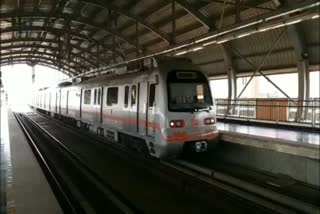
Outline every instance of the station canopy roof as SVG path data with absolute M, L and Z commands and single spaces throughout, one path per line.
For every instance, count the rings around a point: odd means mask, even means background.
M 16 63 L 40 64 L 59 69 L 69 75 L 73 76 L 112 64 L 170 49 L 169 55 L 179 55 L 191 58 L 194 63 L 198 65 L 211 76 L 225 75 L 228 69 L 235 69 L 237 73 L 253 72 L 271 48 L 273 50 L 260 67 L 264 70 L 276 71 L 281 70 L 294 71 L 300 58 L 307 59 L 310 69 L 318 69 L 319 61 L 319 6 L 316 0 L 172 0 L 0 0 L 0 25 L 1 65 L 18 64 Z M 184 48 L 176 48 L 183 44 Z

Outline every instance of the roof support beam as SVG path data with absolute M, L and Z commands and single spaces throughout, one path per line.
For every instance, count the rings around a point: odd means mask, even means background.
M 1 48 L 1 50 L 9 50 L 17 48 L 17 49 L 22 48 L 26 49 L 28 48 L 32 48 L 33 46 L 29 44 L 25 44 L 21 45 L 17 45 L 9 46 Z M 51 50 L 51 51 L 59 53 L 59 49 L 60 48 L 55 48 L 50 46 L 44 45 L 40 45 L 39 48 L 48 49 L 46 50 Z M 18 50 L 17 52 L 13 51 L 10 52 L 11 55 L 16 54 L 18 54 L 24 51 Z M 88 59 L 86 59 L 89 64 L 93 66 L 96 64 Z M 33 49 L 31 52 L 29 52 L 31 58 L 32 51 L 34 51 Z M 47 53 L 43 52 L 39 52 L 43 54 L 49 54 Z M 59 54 L 54 56 L 59 57 Z M 0 54 L 2 55 L 6 54 L 4 53 Z M 75 62 L 75 60 L 72 60 L 72 62 Z M 37 49 L 35 53 L 37 53 Z M 74 54 L 70 55 L 73 56 L 73 55 Z
M 72 20 L 73 22 L 85 25 L 96 29 L 99 30 L 109 33 L 113 35 L 126 42 L 137 49 L 141 52 L 144 52 L 145 48 L 142 46 L 136 46 L 136 44 L 134 40 L 130 38 L 128 38 L 122 35 L 114 29 L 107 29 L 105 25 L 103 24 L 96 25 L 91 21 L 93 20 L 86 19 L 83 19 L 79 20 Z
M 182 7 L 190 14 L 195 18 L 203 25 L 209 30 L 213 28 L 214 28 L 214 21 L 208 17 L 207 17 L 203 14 L 191 4 L 185 0 L 176 0 L 176 4 L 177 3 Z
M 70 17 L 63 15 L 58 15 L 54 17 L 51 18 L 54 19 L 67 19 L 69 18 L 71 22 L 72 22 L 84 25 L 94 29 L 106 32 L 115 36 L 131 45 L 135 48 L 139 49 L 142 53 L 146 49 L 142 46 L 136 47 L 136 45 L 134 41 L 130 38 L 125 37 L 115 30 L 109 29 L 103 24 L 96 25 L 98 24 L 93 23 L 93 21 L 85 18 L 79 19 L 75 19 L 74 17 Z M 48 18 L 48 15 L 44 13 L 39 13 L 35 14 L 33 13 L 25 12 L 20 15 L 27 18 L 47 18 Z M 15 17 L 15 14 L 9 13 L 7 14 L 1 14 L 1 19 L 4 19 L 10 17 Z M 58 29 L 52 29 L 48 30 L 45 28 L 42 30 L 48 32 L 56 31 Z M 25 25 L 21 30 L 25 30 Z M 31 27 L 31 31 L 33 27 Z M 4 31 L 6 30 L 5 28 Z
M 56 3 L 52 5 L 55 5 L 55 7 L 53 7 L 49 13 L 49 14 L 46 18 L 46 20 L 44 24 L 45 30 L 40 41 L 39 41 L 34 49 L 35 50 L 37 49 L 38 45 L 41 45 L 42 43 L 46 38 L 47 33 L 51 31 L 51 29 L 54 27 L 55 19 L 52 23 L 50 18 L 55 17 L 62 13 L 65 7 L 68 3 L 71 0 L 56 0 Z
M 272 11 L 276 10 L 271 8 L 260 6 L 258 6 L 258 5 L 263 3 L 267 1 L 261 0 L 257 1 L 257 0 L 251 2 L 255 2 L 253 3 L 255 4 L 251 3 L 242 4 L 241 7 L 248 9 L 257 9 L 262 10 Z M 233 1 L 228 1 L 224 3 L 224 0 L 206 0 L 209 2 L 213 2 L 223 4 L 231 5 L 235 5 L 238 3 Z M 239 0 L 235 0 L 237 1 Z
M 100 42 L 91 38 L 88 38 L 84 35 L 72 30 L 70 30 L 69 33 L 70 38 L 75 37 L 82 38 L 80 39 L 86 40 L 95 43 L 100 44 L 100 47 L 107 51 L 113 51 L 111 46 L 104 44 L 103 44 Z M 40 32 L 45 29 L 42 27 L 33 27 L 27 26 L 29 27 L 24 27 L 23 30 L 33 32 Z M 56 30 L 50 32 L 54 34 L 54 35 L 58 37 L 64 33 L 63 29 L 54 29 Z M 7 28 L 1 31 L 2 33 L 15 32 L 19 29 L 16 28 Z M 33 38 L 29 40 L 27 38 L 24 38 L 19 40 L 20 41 L 30 41 L 39 42 L 40 38 L 36 39 L 33 39 Z M 73 48 L 81 50 L 83 49 L 75 45 L 69 45 L 70 48 Z M 123 57 L 122 53 L 121 53 L 116 50 L 115 49 L 115 54 L 120 57 L 123 58 Z M 51 42 L 51 44 L 53 40 L 47 39 L 42 42 Z M 14 42 L 17 40 L 12 40 L 10 41 Z
M 105 8 L 110 9 L 121 15 L 122 15 L 143 26 L 151 31 L 156 34 L 165 41 L 169 42 L 170 44 L 170 36 L 161 31 L 151 23 L 144 19 L 139 17 L 134 14 L 132 14 L 129 10 L 117 7 L 117 6 L 104 0 L 80 0 L 83 2 L 92 4 L 102 8 Z

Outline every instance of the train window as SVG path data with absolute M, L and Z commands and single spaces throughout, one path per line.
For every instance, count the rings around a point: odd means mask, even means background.
M 101 89 L 98 89 L 97 103 L 99 105 L 100 105 L 101 95 Z
M 136 87 L 137 86 L 133 85 L 131 91 L 131 106 L 134 106 L 136 103 Z
M 97 103 L 97 89 L 95 89 L 94 92 L 94 105 L 98 104 Z
M 129 93 L 129 86 L 125 86 L 125 90 L 124 103 L 124 107 L 127 108 L 128 107 Z
M 110 87 L 109 89 L 108 87 L 107 96 L 107 105 L 110 106 L 118 103 L 118 87 Z
M 206 102 L 204 100 L 204 89 L 203 84 L 199 84 L 196 86 L 197 96 L 198 102 L 202 103 Z
M 149 107 L 153 107 L 154 106 L 155 98 L 156 84 L 151 84 L 149 90 Z
M 85 90 L 84 97 L 84 104 L 90 104 L 91 102 L 91 90 Z

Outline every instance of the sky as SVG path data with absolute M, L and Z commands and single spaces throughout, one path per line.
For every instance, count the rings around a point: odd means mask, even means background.
M 32 91 L 42 87 L 56 85 L 58 81 L 68 77 L 59 71 L 43 66 L 37 65 L 35 68 L 35 84 L 32 84 L 32 70 L 30 66 L 23 64 L 18 64 L 20 65 L 6 66 L 1 67 L 2 75 L 2 80 L 4 88 L 8 94 L 8 102 L 13 106 L 22 106 L 27 104 L 31 102 Z

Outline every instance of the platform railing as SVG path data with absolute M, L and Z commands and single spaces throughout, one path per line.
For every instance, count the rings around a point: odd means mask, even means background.
M 216 99 L 215 101 L 217 108 L 217 116 L 225 118 L 234 118 L 250 120 L 266 121 L 270 122 L 279 123 L 296 123 L 305 124 L 309 126 L 316 127 L 320 127 L 320 98 L 314 98 L 307 100 L 301 100 L 295 99 L 291 100 L 284 98 L 250 98 L 248 99 L 231 100 L 225 99 Z

